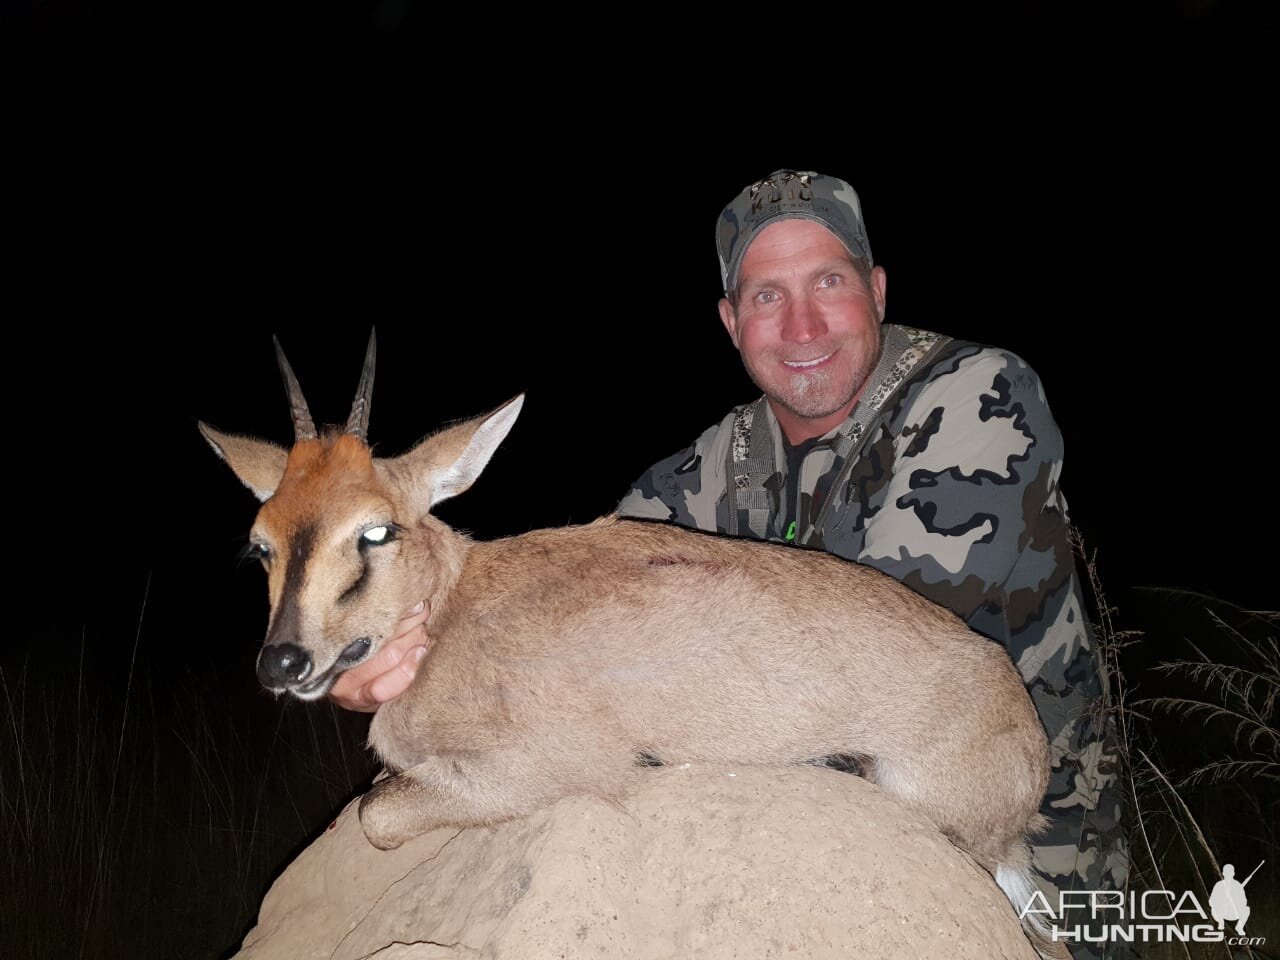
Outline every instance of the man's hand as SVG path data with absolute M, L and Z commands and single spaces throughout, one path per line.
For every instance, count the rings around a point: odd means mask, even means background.
M 409 687 L 427 650 L 428 637 L 424 625 L 430 612 L 421 601 L 397 626 L 394 636 L 369 660 L 342 673 L 330 690 L 329 697 L 342 708 L 363 712 L 374 712 L 384 703 L 397 697 Z

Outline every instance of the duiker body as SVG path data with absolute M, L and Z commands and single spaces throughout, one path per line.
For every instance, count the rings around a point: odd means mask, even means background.
M 654 763 L 697 761 L 786 764 L 839 755 L 856 757 L 868 780 L 930 820 L 993 875 L 1019 907 L 1032 890 L 1025 837 L 1036 830 L 1049 767 L 1045 734 L 1022 681 L 1003 648 L 968 629 L 959 618 L 878 571 L 811 550 L 705 535 L 669 525 L 606 518 L 584 526 L 542 530 L 493 542 L 474 542 L 430 515 L 431 506 L 469 487 L 513 425 L 521 397 L 487 416 L 450 426 L 396 459 L 374 459 L 365 441 L 373 365 L 373 341 L 347 432 L 318 435 L 284 354 L 279 354 L 294 412 L 296 440 L 292 450 L 200 426 L 206 438 L 263 503 L 249 539 L 267 567 L 272 612 L 258 671 L 263 684 L 310 700 L 325 695 L 338 673 L 373 654 L 417 600 L 428 602 L 430 646 L 411 689 L 376 713 L 369 741 L 395 775 L 375 785 L 360 805 L 361 825 L 372 844 L 389 849 L 440 825 L 479 825 L 519 816 L 570 794 L 622 797 Z

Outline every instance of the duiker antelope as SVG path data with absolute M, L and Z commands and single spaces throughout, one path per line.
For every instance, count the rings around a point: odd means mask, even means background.
M 374 458 L 366 442 L 375 353 L 372 337 L 347 429 L 318 432 L 279 342 L 275 345 L 294 416 L 293 449 L 200 426 L 203 435 L 262 503 L 249 540 L 267 570 L 271 613 L 257 674 L 266 687 L 311 700 L 325 695 L 339 673 L 374 654 L 417 600 L 428 602 L 429 648 L 411 689 L 375 714 L 369 742 L 394 775 L 371 788 L 359 810 L 369 842 L 386 850 L 435 827 L 485 824 L 513 818 L 573 793 L 618 797 L 643 778 L 647 764 L 698 761 L 785 765 L 839 755 L 857 757 L 868 780 L 930 820 L 992 874 L 1019 908 L 1032 890 L 1025 836 L 1038 829 L 1049 764 L 1045 734 L 1020 677 L 1003 648 L 968 629 L 959 618 L 878 571 L 819 552 L 692 532 L 675 526 L 607 517 L 582 526 L 540 530 L 492 542 L 475 542 L 433 517 L 431 507 L 472 485 L 514 423 L 524 398 L 430 436 L 399 458 Z

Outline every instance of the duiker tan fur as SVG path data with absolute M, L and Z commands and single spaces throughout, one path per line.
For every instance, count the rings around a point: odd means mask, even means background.
M 1048 780 L 1046 736 L 1020 677 L 1003 648 L 968 629 L 959 618 L 878 571 L 819 552 L 697 533 L 674 526 L 606 517 L 588 525 L 542 530 L 492 542 L 474 542 L 431 515 L 433 505 L 470 487 L 514 423 L 523 399 L 430 436 L 401 457 L 374 459 L 365 441 L 373 363 L 373 340 L 348 431 L 317 433 L 283 353 L 279 355 L 294 412 L 296 441 L 292 449 L 199 426 L 207 440 L 263 503 L 249 538 L 267 567 L 271 614 L 258 674 L 266 685 L 310 700 L 324 695 L 340 671 L 374 654 L 417 600 L 429 603 L 429 649 L 410 690 L 375 714 L 369 741 L 394 775 L 374 786 L 360 804 L 361 823 L 371 844 L 389 849 L 440 825 L 478 825 L 513 818 L 573 793 L 621 797 L 646 776 L 646 764 L 698 761 L 785 765 L 837 755 L 858 757 L 869 780 L 931 821 L 991 873 L 1020 908 L 1031 891 L 1025 837 L 1042 825 L 1037 810 Z

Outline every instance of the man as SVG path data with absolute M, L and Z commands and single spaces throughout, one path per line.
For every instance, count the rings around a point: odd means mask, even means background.
M 1058 488 L 1063 444 L 1035 372 L 1015 354 L 915 329 L 883 324 L 888 279 L 882 267 L 874 266 L 857 196 L 847 182 L 815 174 L 781 170 L 744 190 L 721 214 L 717 238 L 725 295 L 718 305 L 722 322 L 763 397 L 735 409 L 684 449 L 645 472 L 618 506 L 620 515 L 667 520 L 694 528 L 818 548 L 880 569 L 964 618 L 972 628 L 1004 645 L 1021 671 L 1050 739 L 1053 771 L 1042 809 L 1052 827 L 1033 843 L 1034 864 L 1049 903 L 1057 905 L 1056 889 L 1123 888 L 1129 864 L 1120 825 L 1118 765 L 1106 722 L 1098 713 L 1102 688 L 1070 545 L 1065 501 Z
M 736 408 L 684 450 L 646 470 L 617 508 L 622 516 L 665 520 L 698 529 L 817 548 L 876 567 L 965 618 L 971 627 L 1004 645 L 1021 671 L 1049 736 L 1054 767 L 1043 809 L 1053 827 L 1034 844 L 1034 862 L 1050 904 L 1058 904 L 1055 887 L 1085 889 L 1124 887 L 1128 860 L 1120 831 L 1115 758 L 1101 719 L 1093 714 L 1102 691 L 1070 548 L 1065 503 L 1058 489 L 1063 445 L 1035 373 L 1015 354 L 883 322 L 888 277 L 873 262 L 857 196 L 847 182 L 815 174 L 781 170 L 745 189 L 721 214 L 717 235 L 725 297 L 718 303 L 721 320 L 763 397 Z M 416 665 L 422 634 L 411 616 L 398 639 L 374 662 L 348 672 L 333 690 L 340 703 L 368 709 L 404 688 Z

